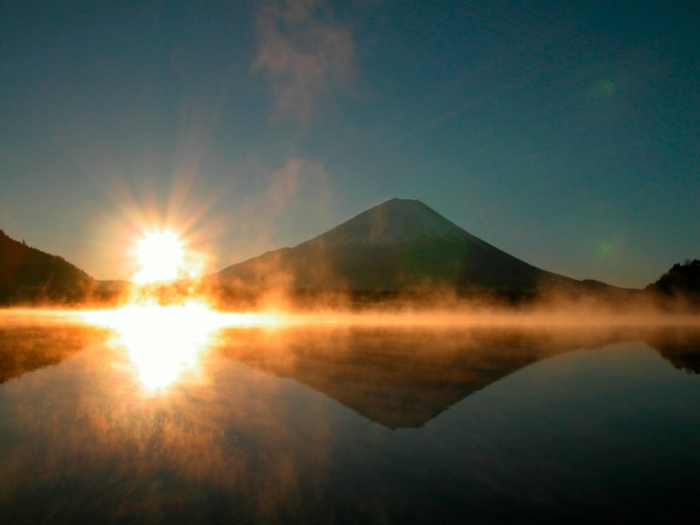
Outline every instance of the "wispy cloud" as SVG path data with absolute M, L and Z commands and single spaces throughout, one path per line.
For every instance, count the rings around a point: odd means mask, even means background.
M 324 0 L 263 0 L 258 16 L 258 49 L 253 64 L 253 71 L 263 71 L 273 87 L 275 112 L 278 118 L 294 119 L 301 125 L 306 125 L 317 116 L 321 106 L 339 95 L 352 93 L 358 77 L 355 44 L 351 27 L 334 21 L 329 3 Z
M 327 174 L 320 163 L 299 158 L 291 158 L 281 167 L 270 172 L 263 167 L 259 176 L 265 179 L 264 189 L 256 193 L 249 194 L 241 204 L 227 216 L 227 224 L 236 224 L 236 238 L 230 244 L 236 248 L 222 253 L 222 261 L 230 263 L 239 262 L 246 258 L 259 255 L 264 251 L 303 241 L 312 236 L 323 232 L 324 226 L 328 225 L 332 201 L 332 195 Z

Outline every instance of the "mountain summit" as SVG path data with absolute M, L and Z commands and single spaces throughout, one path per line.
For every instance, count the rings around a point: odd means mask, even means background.
M 291 248 L 272 251 L 224 269 L 216 275 L 222 284 L 258 287 L 280 287 L 297 289 L 351 290 L 356 291 L 436 289 L 508 289 L 531 290 L 546 282 L 573 283 L 577 281 L 539 269 L 508 254 L 470 234 L 418 200 L 391 199 L 360 214 L 325 233 Z
M 367 210 L 327 232 L 303 244 L 317 244 L 322 243 L 327 246 L 338 246 L 365 245 L 386 246 L 394 244 L 405 244 L 427 237 L 441 238 L 449 242 L 458 243 L 466 239 L 481 243 L 477 238 L 472 236 L 418 200 L 395 198 Z

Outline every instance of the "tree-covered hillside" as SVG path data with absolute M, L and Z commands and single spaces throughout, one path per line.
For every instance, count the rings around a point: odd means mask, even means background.
M 648 286 L 647 290 L 654 293 L 668 298 L 683 299 L 696 303 L 700 303 L 700 260 L 687 260 L 682 264 L 676 264 L 656 281 Z
M 37 303 L 72 303 L 84 300 L 93 288 L 95 281 L 83 271 L 60 257 L 43 252 L 11 238 L 0 229 L 0 304 Z

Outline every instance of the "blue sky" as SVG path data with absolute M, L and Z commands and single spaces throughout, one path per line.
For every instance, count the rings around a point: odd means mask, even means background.
M 133 270 L 130 248 L 143 228 L 166 225 L 181 232 L 194 250 L 209 254 L 212 271 L 274 248 L 297 244 L 390 197 L 418 198 L 472 234 L 534 265 L 577 278 L 593 278 L 623 286 L 644 286 L 680 260 L 700 257 L 700 35 L 698 2 L 519 2 L 438 2 L 290 0 L 223 2 L 4 2 L 0 18 L 0 226 L 8 235 L 70 260 L 96 278 L 128 278 Z

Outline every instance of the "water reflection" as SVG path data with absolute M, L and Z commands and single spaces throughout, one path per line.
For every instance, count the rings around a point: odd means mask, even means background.
M 545 358 L 582 348 L 596 348 L 613 342 L 640 338 L 639 330 L 629 328 L 561 329 L 497 327 L 445 328 L 440 329 L 381 327 L 301 327 L 289 327 L 282 336 L 271 337 L 255 332 L 243 333 L 231 329 L 220 332 L 216 345 L 221 353 L 235 360 L 280 377 L 289 377 L 331 397 L 366 418 L 389 428 L 419 428 L 454 404 L 508 375 Z
M 0 324 L 0 372 L 5 380 L 0 389 L 0 516 L 9 523 L 160 523 L 361 522 L 365 523 L 462 522 L 465 515 L 480 523 L 593 521 L 602 514 L 655 519 L 686 519 L 700 483 L 700 462 L 693 437 L 700 431 L 700 384 L 696 376 L 678 373 L 658 356 L 690 369 L 700 346 L 700 330 L 628 328 L 602 329 L 447 328 L 438 330 L 372 326 L 304 326 L 278 319 L 203 315 L 205 329 L 188 339 L 195 351 L 173 351 L 157 337 L 197 318 L 183 309 L 181 316 L 149 317 L 142 311 L 90 314 L 91 326 L 72 324 Z M 137 359 L 129 349 L 129 330 L 151 333 L 142 350 L 180 363 L 165 395 L 144 395 L 136 388 L 144 375 L 133 376 Z M 105 344 L 110 333 L 119 335 L 120 344 Z
M 32 376 L 33 381 L 11 381 L 0 390 L 0 514 L 8 523 L 197 523 L 256 522 L 275 519 L 282 508 L 288 513 L 299 512 L 300 476 L 307 482 L 315 477 L 305 469 L 321 471 L 328 462 L 328 431 L 320 420 L 302 431 L 284 420 L 291 408 L 273 377 L 251 377 L 230 361 L 200 352 L 200 366 L 206 368 L 206 381 L 174 381 L 164 396 L 144 396 L 136 391 L 131 367 L 123 366 L 123 351 L 114 345 L 73 353 L 61 366 Z M 253 320 L 227 317 L 227 322 L 236 319 L 243 327 Z M 49 339 L 56 327 L 45 327 L 43 335 Z
M 6 315 L 0 316 L 0 384 L 15 378 L 20 378 L 26 373 L 59 363 L 79 352 L 89 345 L 106 341 L 109 335 L 107 331 L 98 327 L 82 323 L 73 316 L 56 316 L 52 314 L 37 315 L 36 313 Z
M 667 327 L 647 332 L 643 338 L 645 342 L 655 349 L 676 368 L 679 370 L 684 370 L 691 374 L 700 374 L 700 329 L 690 328 Z
M 213 311 L 202 303 L 191 302 L 186 304 L 166 307 L 155 305 L 139 305 L 126 307 L 116 310 L 91 312 L 83 314 L 83 319 L 92 324 L 111 328 L 116 336 L 116 342 L 126 350 L 132 363 L 136 367 L 141 384 L 149 392 L 160 390 L 171 385 L 186 372 L 196 374 L 202 352 L 210 346 L 218 330 L 225 326 L 272 326 L 277 322 L 275 316 L 256 314 L 226 314 Z

